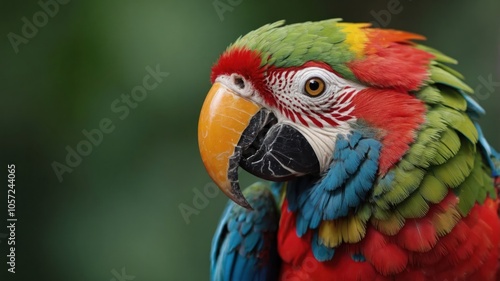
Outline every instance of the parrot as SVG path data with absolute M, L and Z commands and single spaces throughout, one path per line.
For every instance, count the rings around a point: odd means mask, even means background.
M 210 70 L 211 87 L 201 107 L 198 124 L 198 144 L 202 161 L 211 179 L 229 199 L 213 237 L 210 255 L 210 277 L 211 281 L 234 280 L 241 281 L 310 280 L 317 281 L 396 280 L 500 280 L 500 155 L 486 139 L 478 122 L 485 112 L 473 97 L 473 89 L 465 83 L 464 77 L 452 67 L 457 61 L 441 52 L 420 43 L 426 37 L 410 32 L 374 27 L 367 23 L 351 23 L 335 19 L 290 24 L 280 21 L 262 26 L 240 37 L 221 54 Z M 239 180 L 240 168 L 260 180 L 241 191 Z

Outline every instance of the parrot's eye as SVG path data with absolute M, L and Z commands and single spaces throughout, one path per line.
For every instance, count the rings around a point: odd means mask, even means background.
M 325 88 L 325 82 L 321 79 L 317 77 L 308 80 L 305 84 L 304 89 L 306 94 L 310 96 L 315 97 L 320 95 L 324 92 Z

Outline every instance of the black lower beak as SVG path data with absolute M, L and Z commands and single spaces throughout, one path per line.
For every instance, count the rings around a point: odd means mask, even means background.
M 285 181 L 289 179 L 307 174 L 318 174 L 320 169 L 319 161 L 312 147 L 303 135 L 296 129 L 290 125 L 283 123 L 279 123 L 274 114 L 265 109 L 261 109 L 252 119 L 249 125 L 242 134 L 238 146 L 242 148 L 239 156 L 231 160 L 236 162 L 238 160 L 241 167 L 250 173 L 260 178 L 275 181 Z M 237 168 L 237 163 L 230 163 L 230 166 Z M 236 175 L 238 171 L 234 171 Z

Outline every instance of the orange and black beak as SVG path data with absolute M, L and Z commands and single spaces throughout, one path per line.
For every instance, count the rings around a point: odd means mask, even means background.
M 205 100 L 200 115 L 198 131 L 198 139 L 201 156 L 204 164 L 210 176 L 222 191 L 231 199 L 238 204 L 246 208 L 251 208 L 240 190 L 238 178 L 238 170 L 240 166 L 254 175 L 267 180 L 282 181 L 305 174 L 319 172 L 319 163 L 312 148 L 302 134 L 290 125 L 280 123 L 271 111 L 246 98 L 242 97 L 221 83 L 217 81 L 212 87 Z

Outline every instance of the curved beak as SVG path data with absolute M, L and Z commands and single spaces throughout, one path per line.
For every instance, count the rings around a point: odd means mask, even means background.
M 223 192 L 232 200 L 238 204 L 246 208 L 252 208 L 244 197 L 239 187 L 238 178 L 238 172 L 239 162 L 243 150 L 241 141 L 240 140 L 244 132 L 249 126 L 253 117 L 260 111 L 261 107 L 255 103 L 239 96 L 222 84 L 217 82 L 212 87 L 205 100 L 200 114 L 198 130 L 198 139 L 201 156 L 204 164 L 210 176 Z
M 239 187 L 238 174 L 239 167 L 260 178 L 273 181 L 284 181 L 308 174 L 318 174 L 320 169 L 319 162 L 314 150 L 303 134 L 292 125 L 285 122 L 279 122 L 278 118 L 268 109 L 240 96 L 221 83 L 215 83 L 207 95 L 200 114 L 198 133 L 198 141 L 203 162 L 210 176 L 222 191 L 232 200 L 243 207 L 251 209 L 251 207 L 244 197 Z

